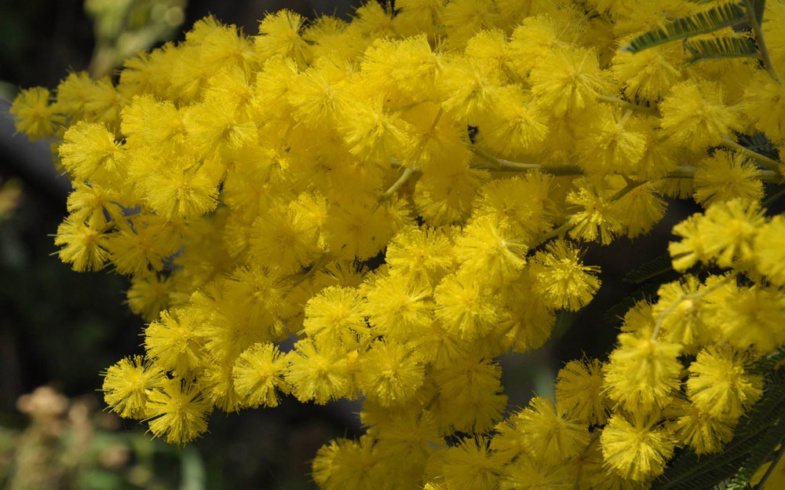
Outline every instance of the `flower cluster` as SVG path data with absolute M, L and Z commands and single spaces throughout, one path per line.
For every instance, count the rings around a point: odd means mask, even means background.
M 749 363 L 785 344 L 785 220 L 767 217 L 760 204 L 766 182 L 783 183 L 779 161 L 738 143 L 739 133 L 762 133 L 774 144 L 785 142 L 785 86 L 753 58 L 731 58 L 690 65 L 681 43 L 665 43 L 636 55 L 616 48 L 666 20 L 697 12 L 704 7 L 688 0 L 640 1 L 397 0 L 394 11 L 372 2 L 358 9 L 351 23 L 325 16 L 310 22 L 287 10 L 265 16 L 255 37 L 206 17 L 181 41 L 128 60 L 116 83 L 72 72 L 52 94 L 40 87 L 22 92 L 11 107 L 19 129 L 32 137 L 54 137 L 59 163 L 74 182 L 66 218 L 55 236 L 61 259 L 80 271 L 109 267 L 131 279 L 127 305 L 150 322 L 144 333 L 145 356 L 123 359 L 106 371 L 105 400 L 120 416 L 148 420 L 152 433 L 173 443 L 188 442 L 206 431 L 208 413 L 277 405 L 281 396 L 322 404 L 338 398 L 364 399 L 360 417 L 368 432 L 358 440 L 336 439 L 321 448 L 313 461 L 313 478 L 323 488 L 639 488 L 660 474 L 678 446 L 703 454 L 722 450 L 739 418 L 762 396 L 763 378 L 748 369 Z M 618 345 L 606 362 L 590 359 L 569 362 L 558 375 L 555 400 L 535 397 L 527 408 L 507 416 L 498 355 L 539 348 L 548 338 L 558 310 L 580 310 L 600 287 L 599 267 L 582 263 L 582 244 L 644 235 L 664 216 L 668 197 L 691 197 L 708 208 L 673 229 L 683 240 L 670 246 L 675 268 L 683 271 L 699 263 L 729 269 L 726 275 L 690 276 L 660 288 L 659 299 L 639 303 L 627 314 Z M 785 6 L 769 1 L 763 27 L 775 66 L 785 70 Z

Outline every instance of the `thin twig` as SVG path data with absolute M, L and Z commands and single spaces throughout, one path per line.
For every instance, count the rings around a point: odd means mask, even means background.
M 738 143 L 727 138 L 723 138 L 722 144 L 727 147 L 743 153 L 762 164 L 769 170 L 780 172 L 781 163 L 753 150 L 750 149 Z
M 575 224 L 573 221 L 572 217 L 564 223 L 558 227 L 552 230 L 547 234 L 543 236 L 539 243 L 540 244 L 544 243 L 549 240 L 556 237 L 562 236 L 573 228 L 574 228 Z
M 764 39 L 760 23 L 758 21 L 752 0 L 745 0 L 745 5 L 748 21 L 750 25 L 757 44 L 760 51 L 760 56 L 766 69 L 775 80 L 779 80 L 779 78 L 772 62 L 767 48 Z
M 655 107 L 646 106 L 627 101 L 618 97 L 602 95 L 598 95 L 597 100 L 601 102 L 611 103 L 620 105 L 630 110 L 655 116 L 659 116 L 659 110 Z
M 685 301 L 694 299 L 698 299 L 726 284 L 736 277 L 735 273 L 725 277 L 724 279 L 703 290 L 699 291 L 695 293 L 682 295 L 681 297 L 667 308 L 659 315 L 653 331 L 652 333 L 651 340 L 655 341 L 663 323 L 665 318 L 675 311 L 675 309 Z
M 413 174 L 415 174 L 416 170 L 409 167 L 405 167 L 403 172 L 393 185 L 385 191 L 379 198 L 379 203 L 382 203 L 390 199 L 395 192 L 411 178 Z

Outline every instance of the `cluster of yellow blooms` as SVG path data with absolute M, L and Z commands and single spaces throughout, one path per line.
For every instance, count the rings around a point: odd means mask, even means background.
M 108 369 L 104 384 L 105 400 L 120 416 L 147 420 L 152 433 L 174 443 L 188 442 L 206 431 L 209 412 L 277 405 L 282 394 L 321 404 L 339 398 L 364 399 L 360 417 L 368 432 L 357 440 L 336 439 L 323 447 L 313 461 L 313 479 L 326 489 L 646 488 L 662 471 L 678 446 L 702 454 L 722 451 L 739 420 L 763 394 L 764 377 L 749 370 L 749 364 L 785 344 L 785 218 L 765 215 L 763 183 L 783 184 L 781 163 L 736 141 L 739 134 L 764 133 L 775 146 L 785 142 L 785 86 L 755 58 L 737 57 L 690 64 L 682 42 L 664 43 L 637 54 L 617 49 L 642 32 L 706 8 L 688 0 L 527 0 L 396 0 L 394 10 L 373 2 L 359 8 L 351 23 L 325 16 L 310 22 L 287 10 L 265 16 L 255 37 L 208 18 L 197 23 L 184 40 L 128 60 L 116 83 L 72 72 L 52 96 L 44 87 L 22 91 L 12 107 L 19 130 L 33 137 L 54 137 L 56 153 L 75 186 L 56 239 L 61 259 L 80 271 L 109 267 L 131 278 L 127 304 L 150 322 L 144 333 L 146 355 L 124 359 Z M 630 309 L 609 360 L 572 360 L 558 373 L 554 400 L 537 397 L 524 409 L 508 416 L 496 356 L 538 348 L 548 339 L 558 309 L 577 310 L 589 302 L 600 286 L 599 267 L 583 264 L 581 244 L 642 235 L 664 216 L 667 197 L 691 197 L 707 208 L 674 228 L 681 241 L 670 244 L 674 267 L 682 272 L 699 263 L 725 272 L 688 276 L 660 287 L 658 298 Z M 762 27 L 774 68 L 785 74 L 785 2 L 768 1 Z M 291 349 L 280 349 L 293 334 L 298 338 Z M 747 36 L 728 27 L 723 35 Z

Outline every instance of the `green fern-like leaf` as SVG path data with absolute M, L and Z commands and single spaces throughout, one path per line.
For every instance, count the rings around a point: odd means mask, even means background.
M 757 403 L 751 413 L 746 417 L 743 420 L 736 429 L 734 437 L 745 437 L 750 434 L 755 434 L 766 428 L 774 422 L 780 417 L 785 406 L 785 385 L 782 380 L 777 380 L 766 385 L 762 399 Z
M 749 488 L 749 482 L 760 467 L 767 462 L 771 460 L 775 453 L 777 446 L 782 442 L 785 437 L 785 421 L 779 418 L 779 421 L 764 432 L 758 444 L 751 450 L 750 454 L 732 480 L 727 490 L 743 490 Z
M 703 61 L 714 59 L 719 59 L 741 57 L 751 57 L 759 55 L 758 49 L 755 43 L 750 38 L 723 37 L 713 39 L 690 41 L 685 43 L 686 49 L 691 53 L 692 57 L 688 60 L 688 64 L 692 64 Z
M 625 275 L 622 281 L 629 284 L 641 284 L 663 274 L 673 271 L 672 262 L 670 254 L 666 253 L 656 257 L 650 261 L 643 264 Z
M 746 134 L 739 135 L 738 140 L 741 145 L 775 160 L 779 158 L 778 149 L 776 145 L 762 132 L 756 132 L 750 135 Z
M 636 53 L 645 49 L 674 40 L 686 38 L 715 31 L 725 27 L 738 25 L 743 23 L 747 20 L 745 10 L 741 5 L 733 3 L 724 3 L 702 12 L 697 13 L 691 16 L 679 18 L 661 28 L 649 31 L 632 40 L 629 45 L 625 46 L 622 50 Z
M 671 463 L 663 474 L 655 480 L 652 488 L 674 490 L 691 490 L 699 488 L 731 488 L 741 468 L 753 465 L 751 459 L 757 452 L 760 444 L 768 444 L 767 433 L 781 419 L 785 405 L 785 385 L 782 380 L 775 378 L 767 385 L 762 399 L 740 423 L 735 432 L 733 439 L 720 454 L 699 457 L 693 451 L 685 451 Z
M 755 374 L 767 374 L 781 361 L 785 360 L 785 347 L 780 347 L 780 348 L 772 352 L 760 359 L 751 366 L 748 371 Z

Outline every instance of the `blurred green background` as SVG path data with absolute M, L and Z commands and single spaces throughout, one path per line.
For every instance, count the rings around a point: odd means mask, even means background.
M 0 487 L 15 489 L 104 489 L 127 488 L 196 490 L 210 488 L 311 489 L 309 461 L 321 445 L 331 438 L 362 433 L 357 419 L 358 403 L 338 402 L 319 407 L 285 399 L 280 407 L 232 414 L 215 413 L 210 420 L 210 433 L 184 449 L 152 440 L 143 426 L 118 419 L 105 411 L 100 395 L 101 371 L 124 356 L 142 352 L 140 334 L 144 325 L 124 304 L 127 281 L 106 271 L 78 275 L 57 259 L 52 236 L 64 215 L 69 182 L 53 170 L 47 142 L 29 143 L 24 136 L 16 135 L 7 109 L 19 89 L 35 86 L 54 87 L 69 71 L 88 70 L 95 76 L 113 75 L 124 56 L 183 37 L 187 27 L 210 13 L 252 35 L 264 13 L 286 7 L 309 17 L 322 12 L 348 18 L 357 1 L 90 0 L 15 0 L 0 2 Z M 586 355 L 604 358 L 617 332 L 616 316 L 625 310 L 612 309 L 639 287 L 622 282 L 625 273 L 663 253 L 673 224 L 695 208 L 679 206 L 646 239 L 636 241 L 633 255 L 630 240 L 622 239 L 608 247 L 590 246 L 585 262 L 603 267 L 603 286 L 592 304 L 577 314 L 561 314 L 553 338 L 544 349 L 524 355 L 502 357 L 510 410 L 525 406 L 534 391 L 543 396 L 551 396 L 554 376 L 564 361 Z

